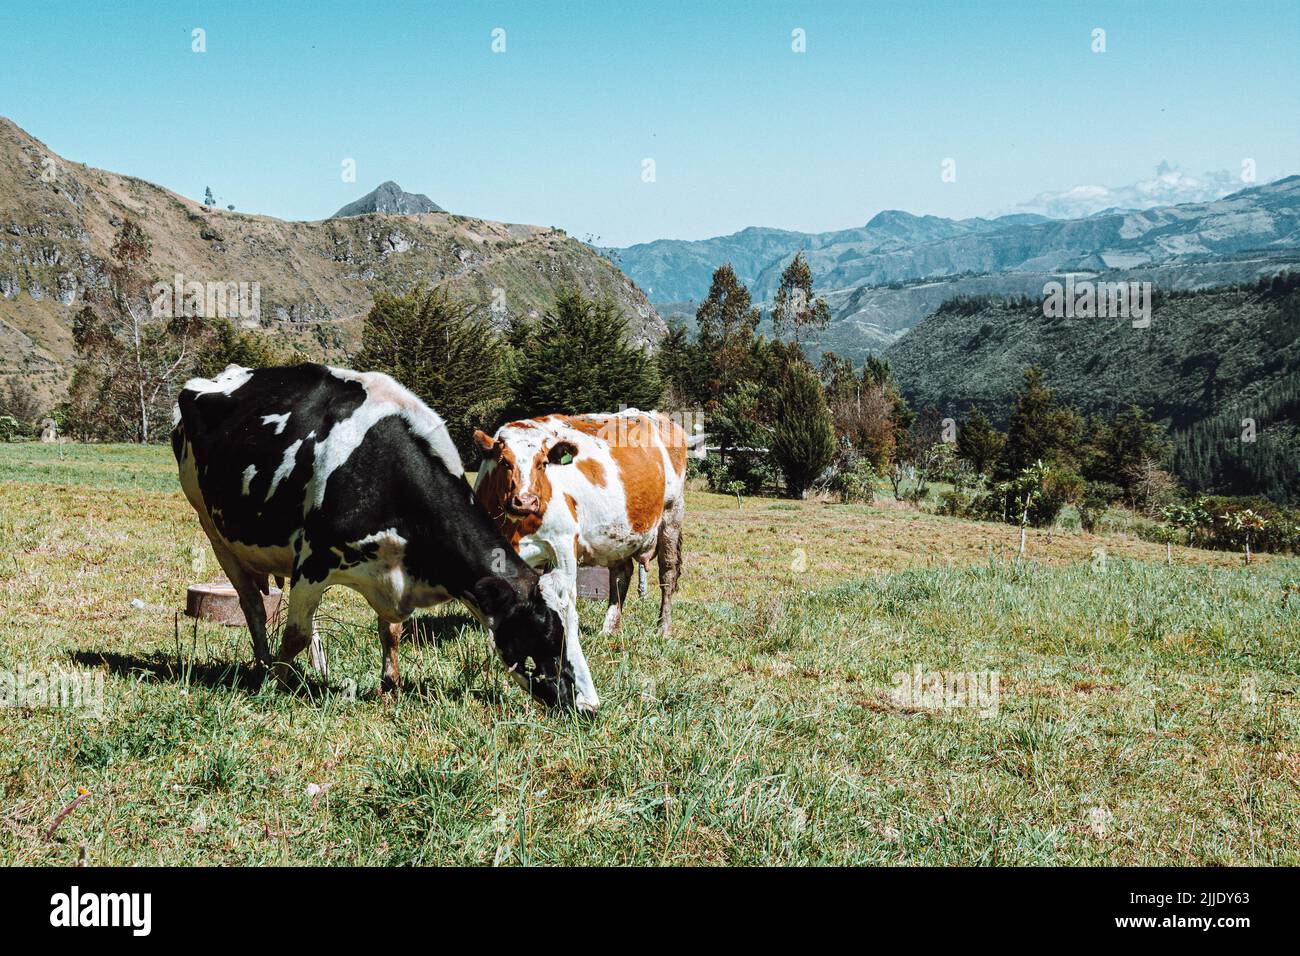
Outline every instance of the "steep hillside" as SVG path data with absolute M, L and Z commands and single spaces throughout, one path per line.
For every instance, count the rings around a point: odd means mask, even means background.
M 1251 474 L 1270 483 L 1270 492 L 1283 499 L 1300 494 L 1300 445 L 1296 441 L 1296 426 L 1300 419 L 1300 273 L 1284 278 L 1237 286 L 1155 294 L 1149 328 L 1135 328 L 1127 318 L 1044 318 L 1041 297 L 1021 300 L 954 300 L 932 313 L 886 351 L 902 392 L 914 406 L 935 405 L 946 416 L 958 418 L 975 403 L 1002 427 L 1026 366 L 1038 364 L 1063 400 L 1084 411 L 1112 411 L 1134 403 L 1170 426 L 1181 449 L 1180 474 L 1208 487 L 1225 476 L 1193 460 L 1211 453 L 1232 458 L 1243 475 L 1229 491 L 1266 490 L 1252 483 Z M 1255 419 L 1256 442 L 1241 443 L 1242 418 Z M 1285 475 L 1278 465 L 1289 460 Z
M 827 349 L 861 364 L 870 353 L 882 351 L 947 300 L 968 296 L 1041 297 L 1045 283 L 1064 280 L 1065 272 L 1010 271 L 1002 273 L 923 278 L 880 285 L 863 285 L 824 294 L 834 316 L 828 328 L 812 337 L 805 345 L 814 358 Z M 1120 270 L 1073 272 L 1075 278 L 1099 281 L 1150 281 L 1160 290 L 1181 290 L 1248 282 L 1288 269 L 1300 271 L 1300 249 L 1244 253 L 1237 255 L 1186 257 L 1178 261 Z
M 105 286 L 105 263 L 117 229 L 127 216 L 138 221 L 152 241 L 152 270 L 158 279 L 259 283 L 262 325 L 291 330 L 354 319 L 368 310 L 375 289 L 403 290 L 414 285 L 443 283 L 498 321 L 548 308 L 558 287 L 571 283 L 589 294 L 611 295 L 628 318 L 634 337 L 649 344 L 662 335 L 664 324 L 643 294 L 607 260 L 557 229 L 501 223 L 442 213 L 397 216 L 374 214 L 314 222 L 293 222 L 206 207 L 148 182 L 63 160 L 5 118 L 0 118 L 0 342 L 4 347 L 0 374 L 21 374 L 52 395 L 65 383 L 71 344 L 68 321 L 88 293 Z

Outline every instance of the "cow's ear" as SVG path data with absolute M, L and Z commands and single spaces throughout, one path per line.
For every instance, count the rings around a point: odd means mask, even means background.
M 577 446 L 573 442 L 562 440 L 553 445 L 548 454 L 548 464 L 570 464 L 578 454 Z
M 500 450 L 500 445 L 498 441 L 481 430 L 476 430 L 473 436 L 475 442 L 479 449 L 481 455 L 485 458 L 495 458 L 499 456 Z
M 514 589 L 505 581 L 498 577 L 488 576 L 477 581 L 473 588 L 472 596 L 481 613 L 492 622 L 492 626 L 496 625 L 504 614 L 518 599 Z

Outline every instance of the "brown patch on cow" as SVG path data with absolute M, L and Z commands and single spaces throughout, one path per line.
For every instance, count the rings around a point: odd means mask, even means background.
M 623 482 L 629 525 L 635 533 L 644 533 L 655 527 L 663 513 L 665 480 L 662 451 L 653 439 L 662 434 L 661 416 L 636 416 L 592 415 L 588 416 L 549 416 L 552 420 L 581 432 L 601 439 L 606 443 Z M 592 460 L 579 458 L 578 465 L 593 483 L 601 485 L 583 465 Z M 683 473 L 685 465 L 685 448 L 684 439 L 679 440 Z
M 573 496 L 565 492 L 565 500 L 573 517 L 576 522 L 578 518 L 577 503 Z
M 596 487 L 604 487 L 606 483 L 605 470 L 602 464 L 596 459 L 588 457 L 581 457 L 575 462 L 580 472 Z
M 610 444 L 610 452 L 618 467 L 624 487 L 629 525 L 635 533 L 647 532 L 658 523 L 663 513 L 665 486 L 663 457 L 659 448 L 642 445 L 626 445 Z M 643 419 L 645 429 L 654 427 L 649 421 Z
M 562 425 L 592 436 L 604 438 L 608 437 L 608 422 L 613 416 L 557 416 L 548 416 L 548 418 Z

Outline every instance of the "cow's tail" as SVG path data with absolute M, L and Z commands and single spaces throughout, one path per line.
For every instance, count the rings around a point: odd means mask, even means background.
M 683 554 L 683 530 L 679 527 L 675 540 L 677 577 L 673 581 L 673 592 L 675 595 L 684 563 Z

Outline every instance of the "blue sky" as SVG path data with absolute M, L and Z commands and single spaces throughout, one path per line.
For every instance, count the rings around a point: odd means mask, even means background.
M 0 111 L 66 158 L 148 179 L 196 199 L 210 185 L 223 205 L 291 219 L 319 219 L 389 178 L 453 211 L 495 219 L 557 226 L 616 245 L 659 238 L 702 238 L 757 224 L 815 231 L 861 225 L 882 208 L 960 217 L 1005 212 L 1083 186 L 1123 187 L 1151 178 L 1162 160 L 1175 166 L 1170 195 L 1239 174 L 1243 159 L 1254 159 L 1261 182 L 1300 171 L 1300 3 L 1287 2 L 996 2 L 590 3 L 305 2 L 64 2 L 6 3 L 0 35 Z M 207 53 L 190 51 L 195 27 L 206 30 Z M 1092 53 L 1092 30 L 1106 30 L 1106 53 Z M 491 30 L 505 29 L 506 52 L 493 54 Z M 357 182 L 341 181 L 342 161 L 356 160 Z M 806 30 L 806 53 L 791 50 L 793 29 Z M 943 159 L 956 160 L 956 181 L 941 181 Z M 642 182 L 642 162 L 653 158 L 656 182 Z

